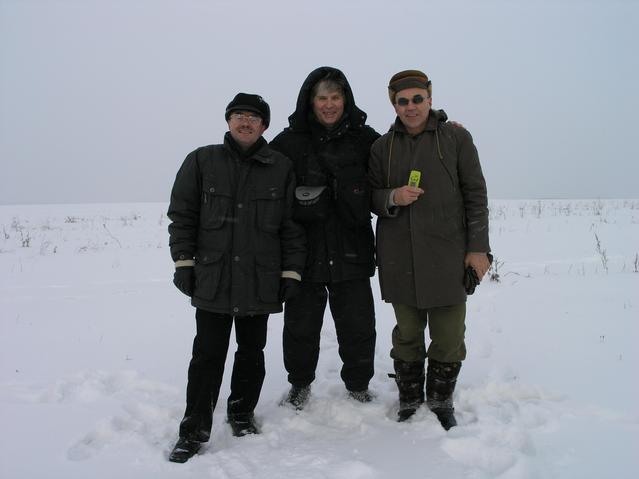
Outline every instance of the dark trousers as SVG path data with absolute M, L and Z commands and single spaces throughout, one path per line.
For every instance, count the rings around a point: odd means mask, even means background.
M 320 336 L 327 299 L 334 320 L 339 348 L 339 355 L 343 362 L 341 377 L 348 390 L 355 391 L 366 389 L 374 373 L 374 357 L 376 336 L 373 298 L 369 278 L 330 283 L 315 283 L 302 281 L 300 293 L 286 303 L 285 308 L 283 338 L 284 362 L 288 375 L 288 381 L 293 385 L 299 387 L 309 385 L 314 379 L 319 356 L 320 344 Z
M 204 442 L 209 440 L 212 424 L 212 415 L 216 405 L 223 376 L 231 329 L 234 321 L 237 347 L 235 355 L 231 380 L 231 392 L 228 399 L 227 414 L 247 414 L 252 413 L 257 404 L 265 376 L 264 357 L 263 350 L 266 344 L 268 315 L 238 317 L 210 312 L 197 308 L 196 313 L 197 333 L 194 339 L 192 357 L 189 365 L 185 415 L 180 425 L 180 436 Z

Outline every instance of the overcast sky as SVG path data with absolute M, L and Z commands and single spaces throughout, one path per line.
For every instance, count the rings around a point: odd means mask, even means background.
M 401 69 L 423 69 L 433 82 L 434 108 L 441 108 L 471 131 L 478 149 L 492 198 L 639 198 L 639 88 L 639 2 L 628 0 L 572 1 L 426 1 L 330 0 L 310 2 L 299 0 L 244 1 L 228 0 L 0 0 L 0 204 L 167 201 L 175 174 L 186 154 L 199 146 L 221 142 L 225 130 L 224 107 L 237 92 L 260 93 L 272 106 L 272 122 L 265 135 L 269 141 L 286 125 L 303 80 L 312 69 L 326 64 L 342 69 L 352 85 L 358 106 L 368 113 L 369 124 L 383 134 L 395 117 L 385 90 L 390 76 Z

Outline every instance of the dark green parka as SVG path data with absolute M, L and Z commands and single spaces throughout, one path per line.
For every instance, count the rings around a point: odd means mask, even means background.
M 306 231 L 308 252 L 303 280 L 323 283 L 371 277 L 374 273 L 374 241 L 370 212 L 370 191 L 367 181 L 367 168 L 370 146 L 380 135 L 365 124 L 367 115 L 356 106 L 351 88 L 341 70 L 329 67 L 320 67 L 309 74 L 300 89 L 295 112 L 289 116 L 289 126 L 272 140 L 270 146 L 284 154 L 293 161 L 298 185 L 319 186 L 329 186 L 333 202 L 327 218 L 317 221 L 302 223 Z M 345 103 L 343 116 L 333 128 L 327 129 L 317 121 L 312 111 L 311 96 L 314 85 L 328 76 L 341 79 L 345 85 Z
M 425 308 L 461 304 L 467 299 L 463 285 L 464 261 L 466 252 L 489 252 L 487 191 L 477 152 L 469 131 L 446 122 L 445 112 L 431 110 L 425 130 L 417 135 L 409 135 L 399 118 L 389 132 L 376 141 L 371 150 L 369 177 L 372 188 L 372 210 L 378 215 L 376 247 L 382 297 L 385 301 Z M 412 205 L 387 208 L 389 195 L 393 189 L 407 184 L 411 170 L 421 171 L 420 187 L 426 191 Z
M 245 156 L 238 148 L 228 132 L 224 144 L 201 147 L 189 154 L 178 171 L 172 191 L 168 215 L 172 222 L 169 226 L 171 255 L 174 261 L 195 259 L 195 289 L 192 298 L 192 305 L 209 311 L 241 316 L 283 311 L 278 295 L 282 270 L 302 273 L 305 260 L 305 241 L 303 229 L 291 219 L 291 208 L 295 185 L 291 162 L 281 154 L 270 149 L 261 137 Z

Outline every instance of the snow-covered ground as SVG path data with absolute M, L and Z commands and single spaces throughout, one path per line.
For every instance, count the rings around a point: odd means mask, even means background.
M 183 466 L 166 461 L 183 412 L 186 373 L 194 330 L 193 309 L 171 283 L 173 266 L 168 255 L 165 204 L 0 206 L 0 476 L 4 479 L 41 478 L 281 478 L 285 479 L 444 478 L 639 478 L 639 387 L 637 379 L 639 327 L 639 200 L 595 200 L 523 201 L 491 201 L 491 239 L 500 281 L 485 281 L 469 299 L 467 327 L 468 359 L 464 364 L 455 397 L 460 426 L 445 433 L 432 414 L 422 408 L 410 423 L 394 422 L 398 392 L 387 374 L 393 368 L 388 354 L 393 323 L 392 307 L 380 301 L 375 280 L 378 337 L 375 376 L 371 384 L 378 400 L 367 406 L 348 400 L 339 377 L 340 364 L 332 321 L 326 316 L 318 375 L 309 407 L 301 413 L 277 405 L 288 388 L 281 353 L 282 315 L 271 315 L 267 359 L 267 377 L 257 413 L 263 434 L 235 439 L 223 419 L 229 374 L 225 375 L 210 445 Z

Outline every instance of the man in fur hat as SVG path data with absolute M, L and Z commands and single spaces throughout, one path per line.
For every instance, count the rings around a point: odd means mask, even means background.
M 369 179 L 372 189 L 372 210 L 377 216 L 376 252 L 382 298 L 393 305 L 397 323 L 393 331 L 391 355 L 393 359 L 400 400 L 398 420 L 404 421 L 411 417 L 424 401 L 424 381 L 427 404 L 446 430 L 456 425 L 453 404 L 453 392 L 466 350 L 464 339 L 467 291 L 464 284 L 465 275 L 474 273 L 478 283 L 489 268 L 489 253 L 487 191 L 477 152 L 469 132 L 460 126 L 448 123 L 444 111 L 432 109 L 432 84 L 422 71 L 408 70 L 395 74 L 389 82 L 388 93 L 397 117 L 389 132 L 378 139 L 372 146 L 369 167 Z M 431 341 L 427 350 L 423 334 L 427 324 Z M 427 375 L 424 367 L 428 357 Z

